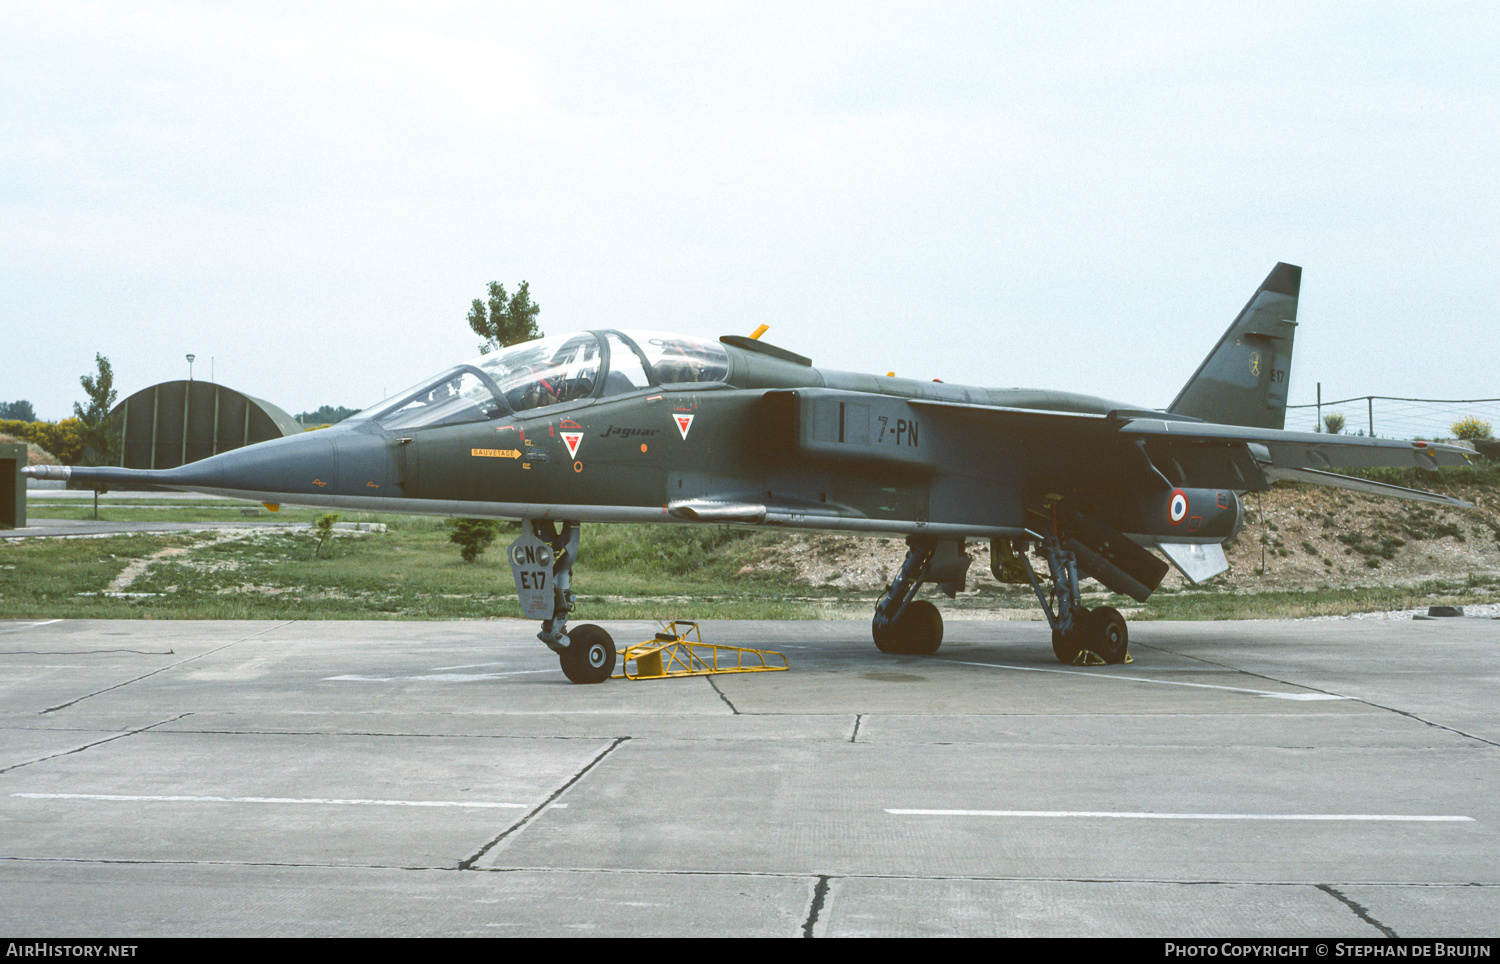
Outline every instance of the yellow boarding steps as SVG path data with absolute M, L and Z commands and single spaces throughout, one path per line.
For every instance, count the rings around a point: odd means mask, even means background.
M 673 621 L 653 639 L 626 647 L 620 654 L 621 671 L 613 678 L 640 679 L 711 675 L 729 673 L 782 671 L 790 669 L 786 657 L 780 653 L 702 643 L 700 627 L 695 622 Z M 767 659 L 779 659 L 782 665 L 771 665 Z M 636 665 L 634 673 L 629 669 L 632 662 Z M 758 662 L 752 665 L 746 665 L 752 658 Z

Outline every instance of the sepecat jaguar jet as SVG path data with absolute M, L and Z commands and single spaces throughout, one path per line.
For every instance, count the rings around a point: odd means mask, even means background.
M 1326 471 L 1355 466 L 1464 466 L 1470 451 L 1445 444 L 1283 431 L 1301 268 L 1283 263 L 1275 267 L 1170 406 L 1159 411 L 1066 392 L 976 387 L 816 369 L 808 358 L 748 336 L 724 336 L 717 341 L 650 331 L 586 330 L 505 348 L 443 372 L 326 430 L 264 442 L 168 470 L 39 466 L 24 470 L 35 477 L 111 483 L 145 483 L 265 502 L 525 521 L 508 554 L 523 609 L 574 683 L 600 682 L 612 675 L 617 655 L 610 635 L 597 625 L 569 626 L 581 523 L 729 524 L 901 535 L 910 551 L 874 610 L 873 641 L 883 653 L 931 654 L 941 645 L 940 611 L 916 592 L 929 582 L 951 595 L 967 580 L 966 541 L 989 539 L 996 578 L 1031 585 L 1051 626 L 1054 651 L 1063 662 L 1122 662 L 1129 646 L 1126 621 L 1113 607 L 1084 608 L 1078 586 L 1082 576 L 1144 603 L 1173 565 L 1195 584 L 1227 569 L 1222 544 L 1243 526 L 1243 494 L 1285 479 L 1460 506 L 1459 500 Z M 1032 555 L 1047 563 L 1039 576 Z

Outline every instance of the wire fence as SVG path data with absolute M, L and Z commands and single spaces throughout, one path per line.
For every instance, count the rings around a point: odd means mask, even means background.
M 1297 431 L 1325 431 L 1324 418 L 1331 414 L 1343 415 L 1344 433 L 1392 438 L 1452 439 L 1454 424 L 1466 418 L 1474 418 L 1500 427 L 1500 398 L 1474 399 L 1420 399 L 1370 395 L 1298 405 L 1287 405 L 1286 429 Z

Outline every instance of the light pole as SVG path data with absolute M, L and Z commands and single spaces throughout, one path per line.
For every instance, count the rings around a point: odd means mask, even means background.
M 196 356 L 193 354 L 187 354 L 186 359 L 189 364 L 189 380 L 193 381 L 192 370 L 192 365 Z

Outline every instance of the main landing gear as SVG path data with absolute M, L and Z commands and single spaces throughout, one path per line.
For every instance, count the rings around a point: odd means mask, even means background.
M 1030 583 L 1051 626 L 1054 653 L 1061 662 L 1072 664 L 1120 664 L 1128 659 L 1128 632 L 1125 619 L 1115 608 L 1105 606 L 1090 610 L 1083 607 L 1079 587 L 1079 573 L 1076 555 L 1062 541 L 1056 532 L 1051 532 L 1041 542 L 1039 548 L 1048 563 L 1052 585 L 1051 599 L 1044 593 L 1025 551 L 1018 553 Z
M 872 624 L 872 634 L 877 647 L 881 652 L 898 654 L 929 655 L 937 651 L 942 641 L 943 625 L 941 614 L 930 601 L 912 599 L 930 573 L 938 545 L 937 539 L 911 536 L 907 540 L 909 551 L 896 578 L 889 586 L 877 604 Z
M 616 647 L 609 633 L 597 625 L 587 624 L 567 629 L 568 614 L 574 609 L 576 597 L 570 586 L 572 568 L 577 559 L 580 540 L 578 522 L 563 522 L 560 533 L 555 523 L 524 520 L 522 535 L 507 549 L 524 615 L 544 619 L 538 638 L 557 654 L 563 672 L 570 681 L 581 684 L 600 683 L 612 677 L 616 662 Z
M 1004 573 L 995 565 L 996 577 L 1008 582 L 1021 580 L 1021 571 L 1034 590 L 1052 629 L 1053 652 L 1060 661 L 1070 664 L 1119 664 L 1128 660 L 1128 629 L 1122 613 L 1108 605 L 1089 610 L 1080 602 L 1078 557 L 1056 530 L 1041 540 L 1037 548 L 1047 561 L 1052 585 L 1050 595 L 1044 591 L 1027 557 L 1028 545 L 996 542 L 992 561 L 1003 551 L 1007 570 L 1019 564 L 1017 571 Z M 910 655 L 929 655 L 937 652 L 943 637 L 942 615 L 931 602 L 913 598 L 924 582 L 935 581 L 952 597 L 954 589 L 962 586 L 969 561 L 959 540 L 939 540 L 933 537 L 911 536 L 907 538 L 908 552 L 896 577 L 877 604 L 871 630 L 880 652 Z

